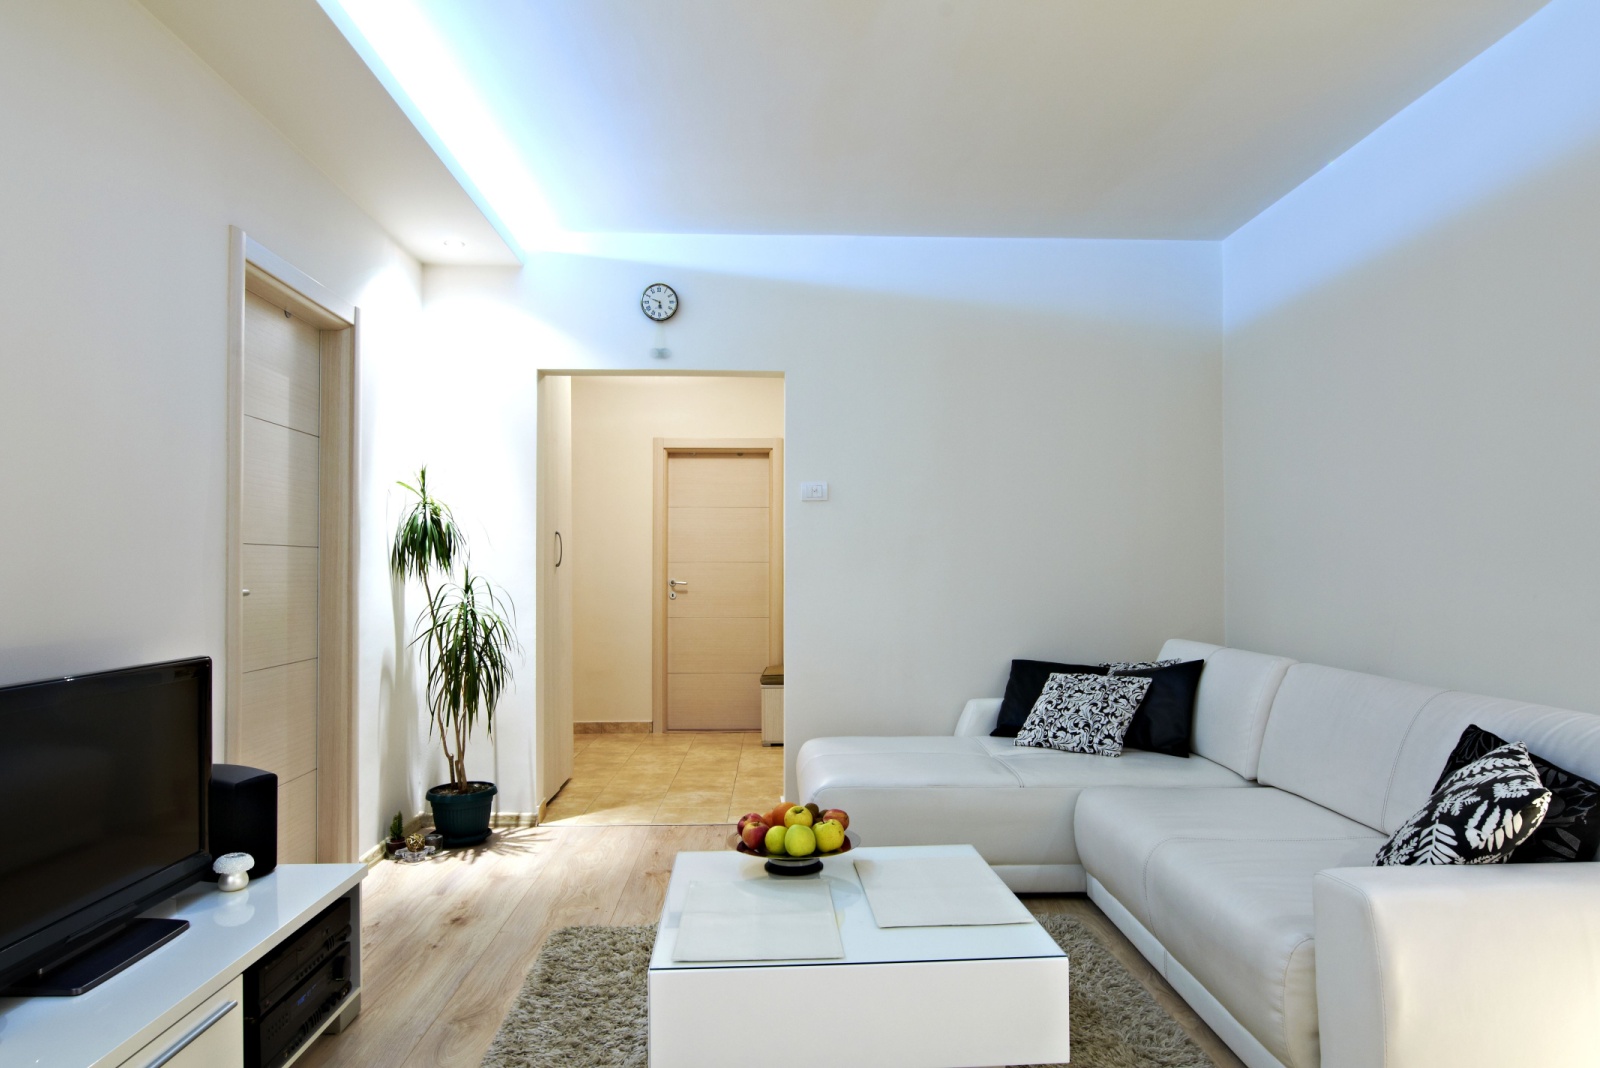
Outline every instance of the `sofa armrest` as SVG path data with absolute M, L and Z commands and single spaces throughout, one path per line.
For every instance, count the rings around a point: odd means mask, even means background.
M 1594 1023 L 1600 1016 L 1600 862 L 1533 865 L 1339 868 L 1318 873 L 1314 880 L 1316 987 L 1323 1068 L 1468 1068 L 1522 1064 L 1549 1067 L 1600 1064 L 1600 1039 Z
M 987 736 L 994 730 L 1003 698 L 979 698 L 969 700 L 964 707 L 954 731 L 954 736 Z

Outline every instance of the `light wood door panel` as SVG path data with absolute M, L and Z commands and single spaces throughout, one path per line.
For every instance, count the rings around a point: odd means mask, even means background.
M 318 661 L 306 661 L 247 672 L 242 676 L 240 759 L 245 764 L 274 772 L 282 783 L 298 778 L 317 768 L 316 725 L 318 706 Z
M 750 730 L 752 721 L 759 727 L 760 709 L 760 676 L 759 672 L 751 674 L 703 674 L 669 673 L 667 692 L 669 715 L 694 725 L 678 729 L 715 730 Z
M 668 564 L 686 562 L 767 562 L 769 557 L 769 508 L 733 508 L 675 507 L 668 503 Z
M 278 863 L 315 863 L 317 858 L 317 772 L 312 771 L 286 783 L 280 779 L 279 786 L 278 839 Z
M 764 617 L 739 618 L 681 618 L 668 620 L 668 671 L 691 673 L 761 673 L 768 662 L 768 620 Z
M 670 577 L 685 581 L 687 586 L 679 588 L 677 598 L 667 601 L 668 618 L 711 617 L 769 617 L 769 566 L 764 562 L 713 563 L 709 562 L 677 562 Z
M 242 553 L 242 566 L 245 588 L 251 591 L 243 600 L 243 670 L 247 672 L 317 657 L 317 613 L 318 549 L 302 547 L 244 545 Z
M 772 457 L 765 451 L 744 452 L 667 452 L 664 486 L 666 519 L 665 578 L 683 582 L 666 601 L 664 625 L 665 723 L 670 730 L 750 730 L 760 726 L 759 676 L 769 659 L 771 638 Z
M 319 525 L 319 443 L 317 437 L 253 417 L 245 417 L 243 431 L 242 535 L 244 543 L 305 546 L 318 546 Z
M 246 294 L 245 357 L 243 372 L 243 413 L 314 435 L 319 433 L 320 414 L 321 332 L 303 320 L 285 317 L 284 310 L 253 294 Z
M 769 477 L 770 461 L 765 453 L 743 455 L 725 454 L 674 456 L 669 466 L 669 499 L 674 507 L 733 507 L 766 508 L 769 503 Z

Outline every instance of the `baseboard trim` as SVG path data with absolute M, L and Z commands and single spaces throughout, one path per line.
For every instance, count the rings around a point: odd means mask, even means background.
M 574 722 L 574 734 L 580 735 L 652 733 L 654 725 L 648 721 L 623 721 L 609 722 L 595 721 L 593 722 Z

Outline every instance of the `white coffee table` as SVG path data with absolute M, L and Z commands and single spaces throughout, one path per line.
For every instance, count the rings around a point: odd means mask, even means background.
M 873 1068 L 958 1068 L 1067 1062 L 1069 1058 L 1068 958 L 1037 922 L 990 926 L 879 929 L 851 862 L 856 858 L 972 855 L 971 846 L 862 847 L 824 862 L 823 873 L 791 880 L 828 880 L 846 956 L 835 960 L 681 963 L 671 959 L 689 883 L 742 880 L 789 881 L 766 873 L 762 861 L 733 851 L 681 853 L 676 857 L 649 969 L 649 1062 L 653 1068 L 714 1068 L 721 1065 L 866 1066 Z

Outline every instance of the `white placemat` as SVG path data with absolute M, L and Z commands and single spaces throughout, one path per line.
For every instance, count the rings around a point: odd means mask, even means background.
M 678 962 L 842 959 L 844 952 L 828 884 L 818 879 L 763 879 L 737 883 L 691 883 L 687 889 L 672 958 Z
M 1032 922 L 1031 913 L 981 858 L 975 855 L 951 857 L 910 857 L 855 860 L 855 867 L 878 927 L 959 926 L 995 925 Z

